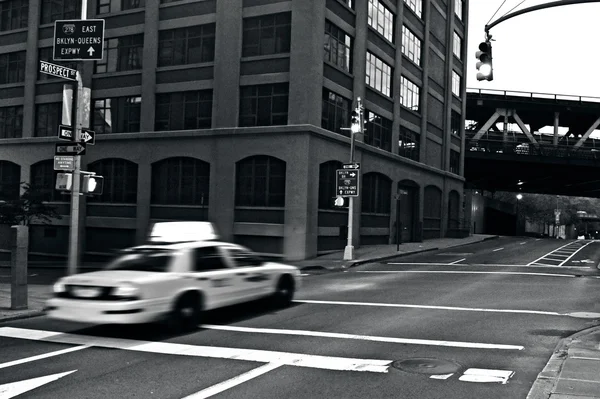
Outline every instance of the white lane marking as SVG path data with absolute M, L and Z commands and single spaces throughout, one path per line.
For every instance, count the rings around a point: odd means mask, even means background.
M 570 268 L 579 269 L 588 268 L 590 267 L 570 266 L 544 265 L 544 264 L 531 265 L 523 264 L 455 264 L 455 266 L 462 266 L 485 267 L 522 267 L 526 268 L 533 267 L 548 267 L 555 268 L 560 267 L 561 269 Z M 386 263 L 389 265 L 411 266 L 409 265 L 417 266 L 448 266 L 448 263 L 415 263 L 408 262 L 404 263 Z
M 439 375 L 431 375 L 430 378 L 433 379 L 443 379 L 443 380 L 447 379 L 453 375 L 453 373 L 449 374 Z
M 56 356 L 75 351 L 91 347 L 88 345 L 82 345 L 80 346 L 72 347 L 65 349 L 43 354 L 21 359 L 0 364 L 0 369 L 29 362 L 38 360 L 50 357 Z
M 500 248 L 494 249 L 493 252 L 499 251 L 505 249 L 502 247 Z
M 406 344 L 427 345 L 469 348 L 490 349 L 523 350 L 525 347 L 518 345 L 512 345 L 494 344 L 436 340 L 399 338 L 389 337 L 373 336 L 350 334 L 300 330 L 273 329 L 218 325 L 200 325 L 203 328 L 226 331 L 243 332 L 271 334 L 292 335 L 320 337 L 361 340 L 366 341 L 394 343 Z
M 537 241 L 542 240 L 539 238 L 534 241 Z
M 483 369 L 471 368 L 467 369 L 459 379 L 460 381 L 473 382 L 499 382 L 503 384 L 506 384 L 511 376 L 514 375 L 514 371 L 508 370 L 499 370 Z
M 547 256 L 558 251 L 564 250 L 563 251 L 564 252 L 569 252 L 570 254 L 570 249 L 566 250 L 565 250 L 562 249 L 575 243 L 568 243 L 552 251 L 533 261 L 528 264 L 529 265 L 536 263 L 540 260 L 544 259 Z
M 559 265 L 560 266 L 565 263 L 571 258 L 578 252 L 584 248 L 588 245 L 592 243 L 594 241 L 591 241 L 582 246 L 574 252 L 571 256 L 572 257 L 567 258 L 564 262 Z
M 242 360 L 267 363 L 279 363 L 293 366 L 344 371 L 363 371 L 379 373 L 387 373 L 392 360 L 366 359 L 311 355 L 297 353 L 261 350 L 182 344 L 114 338 L 99 337 L 49 331 L 7 327 L 0 327 L 0 336 L 60 343 L 86 345 L 151 353 L 155 353 L 236 360 Z
M 300 276 L 308 276 L 311 274 L 305 273 L 301 273 Z
M 520 245 L 523 245 L 527 243 L 528 242 L 521 242 Z
M 404 270 L 402 271 L 355 271 L 355 273 L 429 273 L 452 274 L 491 274 L 514 275 L 527 275 L 536 276 L 559 277 L 565 277 L 574 278 L 574 275 L 553 273 L 544 273 L 522 272 L 510 272 L 476 271 L 449 271 L 445 270 L 441 271 L 433 271 L 411 270 Z
M 264 374 L 282 366 L 284 364 L 274 363 L 269 363 L 232 378 L 185 397 L 182 399 L 203 399 L 208 398 L 231 388 Z
M 66 372 L 60 373 L 14 382 L 0 385 L 0 399 L 9 399 L 15 397 L 61 378 L 78 370 L 73 370 Z
M 451 263 L 451 265 L 459 263 L 467 259 L 465 258 L 449 263 L 450 265 Z
M 383 307 L 406 308 L 432 309 L 437 310 L 477 311 L 478 312 L 506 313 L 523 314 L 551 315 L 550 316 L 571 316 L 555 312 L 530 310 L 498 309 L 476 308 L 457 307 L 445 306 L 424 305 L 402 304 L 376 303 L 355 302 L 345 301 L 335 301 L 313 300 L 294 300 L 294 302 L 301 303 L 321 304 L 330 305 L 341 305 L 360 306 Z
M 471 255 L 474 253 L 462 253 L 446 252 L 447 253 L 442 253 L 436 255 L 438 256 L 447 255 L 458 256 L 462 256 Z

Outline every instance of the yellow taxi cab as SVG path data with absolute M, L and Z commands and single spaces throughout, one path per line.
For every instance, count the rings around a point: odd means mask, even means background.
M 73 275 L 59 279 L 54 286 L 54 296 L 47 301 L 46 308 L 49 318 L 96 324 L 133 324 L 167 320 L 176 328 L 189 330 L 201 323 L 201 312 L 267 297 L 273 297 L 279 306 L 288 306 L 300 284 L 300 271 L 296 267 L 265 260 L 243 246 L 219 241 L 212 224 L 204 222 L 166 222 L 155 224 L 145 245 L 133 247 L 125 250 L 103 270 Z

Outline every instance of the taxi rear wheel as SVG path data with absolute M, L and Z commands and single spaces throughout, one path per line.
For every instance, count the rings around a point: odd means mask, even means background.
M 279 306 L 284 307 L 290 305 L 293 299 L 295 290 L 295 284 L 293 278 L 287 275 L 281 277 L 278 283 L 277 288 L 275 294 L 275 303 Z
M 171 316 L 170 323 L 169 323 L 172 328 L 178 331 L 191 331 L 197 328 L 201 321 L 202 308 L 201 303 L 201 297 L 197 294 L 184 294 L 177 302 Z

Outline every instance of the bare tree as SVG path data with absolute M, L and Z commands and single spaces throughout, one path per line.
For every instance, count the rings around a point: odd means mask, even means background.
M 29 226 L 33 222 L 40 222 L 44 224 L 51 224 L 53 219 L 61 219 L 61 216 L 56 212 L 56 208 L 47 204 L 45 200 L 47 196 L 47 191 L 31 185 L 22 181 L 23 194 L 17 199 L 8 200 L 4 201 L 0 201 L 0 224 L 21 225 Z

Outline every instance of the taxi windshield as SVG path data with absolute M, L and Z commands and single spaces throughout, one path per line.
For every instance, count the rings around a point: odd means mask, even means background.
M 167 272 L 172 256 L 172 252 L 162 250 L 154 249 L 152 250 L 134 251 L 118 257 L 109 264 L 106 268 L 108 270 L 125 270 L 138 271 L 161 272 Z

